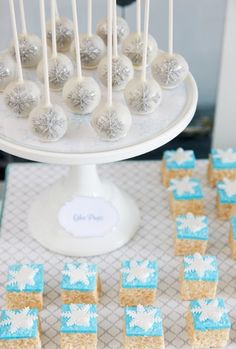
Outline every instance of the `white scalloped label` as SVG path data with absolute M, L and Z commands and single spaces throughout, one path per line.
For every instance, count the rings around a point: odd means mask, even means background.
M 66 203 L 59 211 L 58 215 L 59 223 L 67 232 L 75 237 L 80 238 L 98 237 L 102 237 L 111 232 L 113 228 L 117 225 L 119 217 L 117 211 L 111 203 L 101 198 L 80 197 L 76 197 L 71 201 Z

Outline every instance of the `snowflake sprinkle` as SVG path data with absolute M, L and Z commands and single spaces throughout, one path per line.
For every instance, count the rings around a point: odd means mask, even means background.
M 24 265 L 18 270 L 9 270 L 9 277 L 8 286 L 15 285 L 19 288 L 20 291 L 23 291 L 27 285 L 32 286 L 36 285 L 35 284 L 35 277 L 38 271 L 37 269 L 34 269 L 29 266 L 25 265 Z
M 223 183 L 220 183 L 218 184 L 218 188 L 224 190 L 228 197 L 231 197 L 236 195 L 236 180 L 231 180 L 227 178 L 224 178 L 223 181 Z
M 68 264 L 67 266 L 67 270 L 65 270 L 63 271 L 63 275 L 68 276 L 71 284 L 75 284 L 79 282 L 83 283 L 84 285 L 88 286 L 90 282 L 89 279 L 90 277 L 94 277 L 96 276 L 96 272 L 94 271 L 89 271 L 89 268 L 87 264 L 82 264 L 78 265 Z
M 136 111 L 142 113 L 146 113 L 150 112 L 153 108 L 153 104 L 155 105 L 159 104 L 160 98 L 160 94 L 159 96 L 158 92 L 153 93 L 153 90 L 146 84 L 144 84 L 137 89 L 133 92 L 130 92 L 128 97 L 129 105 Z
M 57 47 L 59 51 L 63 51 L 67 49 L 70 45 L 73 40 L 74 36 L 73 30 L 72 30 L 66 26 L 62 23 L 61 22 L 57 22 L 56 25 L 56 31 Z M 50 30 L 48 30 L 47 34 L 47 38 L 50 43 L 52 42 L 52 31 Z
M 175 151 L 171 152 L 169 152 L 168 157 L 168 162 L 175 162 L 179 165 L 186 163 L 184 162 L 192 161 L 192 152 L 190 151 L 185 151 L 181 148 L 179 148 Z
M 177 221 L 180 223 L 180 228 L 184 230 L 185 229 L 189 229 L 192 233 L 196 233 L 201 230 L 205 228 L 206 228 L 206 218 L 203 216 L 195 216 L 191 213 L 186 214 L 188 215 L 182 217 L 178 217 Z
M 121 86 L 124 82 L 126 82 L 129 77 L 131 73 L 131 72 L 128 66 L 121 61 L 121 59 L 117 58 L 113 58 L 112 63 L 112 86 L 115 87 Z M 105 64 L 104 67 L 103 77 L 104 81 L 107 81 L 107 64 Z
M 10 75 L 10 71 L 4 64 L 0 62 L 0 81 L 1 81 L 9 77 Z
M 124 129 L 124 125 L 120 119 L 119 118 L 116 111 L 112 110 L 105 110 L 99 117 L 95 119 L 95 130 L 99 130 L 98 131 L 101 135 L 107 139 L 114 139 L 118 138 L 123 135 Z
M 130 263 L 130 267 L 123 268 L 121 271 L 122 273 L 127 274 L 127 282 L 132 282 L 136 279 L 142 282 L 146 282 L 150 276 L 156 272 L 154 269 L 149 267 L 149 261 L 140 262 L 132 261 Z
M 216 153 L 217 154 L 213 154 L 213 157 L 221 160 L 223 164 L 224 163 L 236 163 L 236 151 L 234 149 L 230 148 L 226 150 L 224 150 L 218 149 Z
M 202 256 L 198 253 L 196 253 L 191 257 L 186 257 L 185 256 L 184 261 L 189 265 L 184 268 L 184 272 L 186 273 L 191 272 L 196 272 L 196 273 L 200 279 L 204 278 L 206 272 L 213 271 L 217 270 L 215 269 L 217 268 L 211 264 L 216 260 L 210 256 Z
M 37 46 L 32 43 L 32 41 L 30 41 L 25 38 L 20 38 L 19 41 L 19 47 L 21 60 L 23 65 L 31 65 L 34 60 L 35 60 L 39 53 L 39 50 Z M 13 47 L 11 51 L 11 53 L 15 59 L 15 48 Z
M 81 59 L 82 64 L 86 66 L 97 62 L 97 61 L 101 55 L 102 52 L 100 48 L 94 45 L 94 43 L 91 39 L 87 38 L 83 40 L 82 39 L 80 51 Z
M 71 72 L 66 65 L 59 62 L 53 62 L 55 63 L 51 65 L 49 69 L 49 81 L 51 86 L 56 87 L 62 87 L 69 78 L 71 76 Z
M 150 307 L 151 308 L 146 308 L 141 305 L 138 305 L 136 310 L 127 310 L 127 315 L 131 317 L 132 319 L 130 323 L 130 327 L 136 327 L 136 326 L 140 328 L 146 332 L 150 330 L 154 325 L 156 323 L 162 323 L 162 320 L 160 316 L 157 312 L 157 309 Z
M 48 140 L 54 140 L 61 137 L 61 136 L 64 132 L 66 126 L 65 125 L 66 121 L 65 121 L 64 117 L 60 117 L 60 115 L 55 111 L 51 109 L 49 109 L 38 116 L 38 115 L 34 118 L 32 118 L 32 125 L 35 133 L 39 135 L 40 137 L 45 139 Z
M 156 76 L 158 76 L 158 80 L 161 84 L 166 85 L 170 85 L 170 84 L 178 82 L 185 71 L 184 70 L 184 69 L 178 62 L 175 58 L 169 58 L 164 60 L 160 66 L 157 63 L 154 67 L 155 72 L 156 70 Z
M 28 111 L 30 112 L 37 104 L 38 102 L 38 98 L 33 96 L 25 85 L 21 84 L 23 85 L 16 85 L 11 91 L 7 93 L 5 97 L 6 105 L 15 113 L 19 116 L 23 115 L 24 114 Z
M 128 56 L 134 65 L 138 66 L 142 65 L 143 57 L 143 49 L 144 43 L 142 38 L 140 37 L 135 37 L 135 39 L 131 41 L 124 51 L 125 55 Z M 147 59 L 149 62 L 149 58 L 151 51 L 149 45 L 148 48 L 147 55 Z
M 66 318 L 67 320 L 67 326 L 69 327 L 74 326 L 89 327 L 91 319 L 96 318 L 97 316 L 96 312 L 91 312 L 91 307 L 89 304 L 85 305 L 77 305 L 73 304 L 71 305 L 70 306 L 70 311 L 64 312 L 62 313 L 62 317 Z
M 195 193 L 195 188 L 199 185 L 198 182 L 191 181 L 189 177 L 185 177 L 183 178 L 177 179 L 173 179 L 172 178 L 170 187 L 167 189 L 170 191 L 176 191 L 177 193 L 177 195 L 182 195 L 186 193 L 193 194 Z
M 196 314 L 200 314 L 199 320 L 202 322 L 209 320 L 215 322 L 219 322 L 224 314 L 226 313 L 226 311 L 222 306 L 221 308 L 217 299 L 214 300 L 207 301 L 205 300 L 199 300 L 198 302 L 198 306 L 193 308 L 192 309 L 192 313 Z
M 7 318 L 6 320 L 2 320 L 0 323 L 0 327 L 5 326 L 10 326 L 10 327 L 9 331 L 12 335 L 20 330 L 26 331 L 24 330 L 30 330 L 34 327 L 34 322 L 39 319 L 38 318 L 36 314 L 31 313 L 29 308 L 26 308 L 20 311 L 5 311 Z
M 94 90 L 92 89 L 87 89 L 79 84 L 68 94 L 67 98 L 71 104 L 74 108 L 79 108 L 82 112 L 86 112 L 87 108 L 89 108 L 91 103 L 93 102 L 96 96 L 96 94 Z

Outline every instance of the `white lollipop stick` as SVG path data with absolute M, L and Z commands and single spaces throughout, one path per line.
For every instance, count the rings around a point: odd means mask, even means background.
M 59 16 L 59 11 L 58 7 L 57 0 L 55 2 L 55 9 L 56 19 L 59 19 L 60 15 Z
M 20 8 L 21 22 L 22 28 L 22 32 L 25 36 L 27 33 L 27 29 L 26 22 L 25 13 L 24 4 L 24 0 L 20 0 Z
M 87 29 L 88 33 L 87 33 L 90 38 L 92 35 L 92 0 L 87 0 L 88 2 L 88 27 Z
M 141 33 L 141 0 L 136 0 L 136 21 L 137 33 L 140 37 Z
M 108 77 L 107 86 L 108 87 L 107 94 L 107 102 L 109 106 L 112 106 L 112 98 L 113 100 L 112 91 L 112 45 L 112 33 L 113 13 L 113 3 L 111 0 L 107 0 L 107 12 L 108 32 L 107 38 L 108 50 L 108 54 L 107 61 L 108 59 L 107 65 L 108 63 L 108 70 L 107 79 Z
M 113 0 L 113 43 L 114 57 L 118 58 L 118 48 L 117 31 L 117 4 L 116 0 Z
M 51 0 L 51 16 L 52 34 L 52 57 L 55 58 L 57 57 L 57 46 L 56 29 L 56 2 L 55 0 Z
M 171 56 L 173 53 L 173 0 L 169 0 L 169 20 L 168 27 L 169 25 L 168 32 L 168 52 Z
M 43 56 L 43 72 L 44 78 L 45 98 L 45 103 L 46 107 L 50 107 L 51 106 L 50 93 L 49 85 L 48 72 L 48 59 L 47 48 L 46 29 L 45 10 L 45 0 L 40 0 L 40 9 L 41 29 L 42 36 Z
M 82 69 L 81 65 L 80 48 L 80 43 L 78 27 L 78 22 L 77 9 L 77 5 L 76 0 L 72 0 L 72 10 L 73 14 L 74 32 L 75 47 L 76 55 L 77 73 L 79 81 L 80 80 L 82 80 Z
M 12 27 L 14 39 L 15 52 L 16 56 L 17 68 L 17 73 L 19 82 L 23 82 L 23 76 L 21 60 L 20 53 L 18 37 L 17 30 L 16 20 L 14 4 L 13 0 L 9 0 L 10 11 L 11 15 Z
M 146 81 L 147 69 L 147 58 L 148 44 L 149 26 L 150 8 L 150 0 L 145 0 L 145 10 L 144 29 L 144 39 L 143 58 L 143 62 L 142 73 L 142 77 L 143 81 Z

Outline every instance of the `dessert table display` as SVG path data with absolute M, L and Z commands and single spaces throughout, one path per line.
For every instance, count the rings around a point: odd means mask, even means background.
M 14 52 L 12 56 L 16 63 L 9 59 L 9 75 L 0 83 L 1 89 L 10 81 L 0 98 L 0 149 L 26 159 L 54 164 L 68 164 L 72 166 L 66 177 L 58 180 L 40 193 L 31 204 L 28 218 L 31 234 L 45 247 L 59 253 L 76 256 L 88 256 L 106 253 L 122 246 L 133 237 L 140 224 L 140 214 L 137 204 L 132 197 L 118 188 L 113 183 L 101 180 L 97 173 L 96 165 L 131 158 L 157 148 L 168 142 L 185 129 L 193 117 L 197 106 L 198 94 L 196 83 L 183 58 L 173 53 L 173 0 L 169 0 L 169 47 L 167 59 L 157 60 L 165 54 L 156 48 L 156 57 L 151 67 L 150 50 L 154 39 L 149 34 L 149 15 L 152 4 L 149 0 L 145 0 L 144 27 L 142 32 L 140 21 L 141 14 L 140 1 L 137 2 L 137 32 L 135 37 L 139 39 L 139 64 L 134 63 L 126 56 L 127 44 L 122 47 L 122 42 L 129 32 L 127 23 L 116 16 L 116 1 L 107 1 L 107 15 L 97 26 L 97 35 L 92 33 L 92 1 L 88 1 L 88 32 L 85 40 L 79 31 L 80 15 L 76 0 L 69 1 L 72 11 L 72 21 L 61 16 L 55 0 L 51 0 L 51 18 L 46 24 L 44 0 L 39 0 L 42 37 L 40 43 L 35 39 L 30 52 L 28 40 L 32 39 L 26 28 L 23 0 L 21 0 L 21 20 L 24 41 L 20 41 L 21 34 L 16 25 L 16 15 L 13 0 L 9 0 L 14 41 Z M 24 57 L 32 56 L 41 54 L 37 70 L 25 68 Z M 6 56 L 2 57 L 1 62 L 6 62 Z M 31 65 L 35 67 L 35 60 Z

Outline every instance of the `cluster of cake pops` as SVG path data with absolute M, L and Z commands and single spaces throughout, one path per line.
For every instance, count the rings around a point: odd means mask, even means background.
M 183 57 L 173 52 L 173 0 L 169 0 L 169 45 L 168 52 L 159 51 L 156 40 L 149 33 L 150 0 L 140 0 L 136 0 L 136 16 L 137 28 L 135 33 L 130 33 L 127 22 L 117 15 L 117 7 L 116 0 L 107 0 L 107 16 L 97 23 L 96 34 L 92 30 L 93 26 L 92 13 L 93 5 L 92 0 L 87 0 L 88 7 L 87 34 L 80 33 L 79 28 L 77 0 L 71 0 L 73 20 L 60 16 L 56 0 L 50 0 L 51 12 L 51 19 L 46 23 L 45 8 L 45 0 L 39 0 L 42 38 L 28 32 L 26 22 L 24 6 L 24 0 L 19 0 L 21 21 L 21 33 L 17 30 L 14 0 L 9 0 L 13 35 L 14 39 L 8 51 L 0 54 L 0 89 L 4 94 L 4 102 L 17 118 L 28 118 L 31 131 L 39 140 L 49 142 L 58 140 L 65 135 L 68 127 L 68 119 L 62 107 L 51 103 L 51 91 L 62 92 L 64 104 L 70 112 L 82 117 L 91 113 L 90 123 L 99 138 L 103 140 L 115 141 L 125 136 L 128 132 L 132 124 L 132 114 L 144 115 L 155 113 L 162 100 L 162 89 L 174 89 L 181 84 L 188 74 L 189 70 L 188 65 Z M 43 90 L 36 81 L 25 80 L 23 68 L 28 69 L 36 69 L 37 78 L 43 83 Z M 114 103 L 113 92 L 124 94 L 126 104 Z M 98 81 L 93 77 L 84 75 L 84 69 L 97 71 Z M 100 83 L 107 88 L 107 100 L 103 102 Z M 141 29 L 142 7 L 142 1 L 145 3 L 144 20 L 144 30 Z

